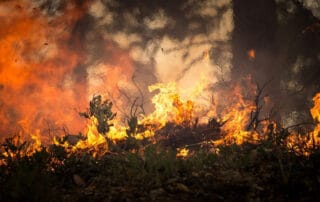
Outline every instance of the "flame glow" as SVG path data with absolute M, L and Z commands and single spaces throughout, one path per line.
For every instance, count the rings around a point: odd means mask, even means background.
M 93 156 L 104 154 L 109 150 L 109 144 L 128 138 L 128 127 L 117 117 L 106 134 L 100 134 L 97 129 L 98 122 L 97 117 L 90 117 L 87 123 L 79 116 L 78 111 L 85 108 L 91 95 L 98 93 L 117 102 L 118 109 L 124 109 L 129 103 L 125 103 L 121 98 L 121 84 L 130 91 L 133 84 L 128 84 L 134 73 L 134 63 L 130 58 L 128 51 L 120 49 L 106 39 L 100 47 L 103 53 L 109 53 L 107 60 L 104 55 L 98 62 L 92 62 L 87 53 L 89 48 L 83 47 L 81 32 L 73 32 L 77 25 L 89 10 L 88 0 L 81 4 L 74 1 L 67 1 L 63 11 L 54 17 L 46 15 L 39 8 L 29 9 L 35 6 L 28 1 L 22 1 L 7 1 L 1 2 L 0 9 L 0 19 L 1 23 L 0 38 L 0 105 L 0 132 L 2 136 L 16 134 L 12 139 L 13 144 L 24 146 L 23 142 L 27 140 L 31 142 L 27 150 L 15 153 L 8 151 L 1 152 L 3 156 L 30 155 L 41 150 L 43 145 L 53 143 L 73 152 L 84 150 L 91 152 Z M 222 137 L 211 142 L 215 146 L 223 144 L 241 144 L 245 142 L 255 143 L 264 138 L 262 134 L 267 131 L 268 124 L 274 131 L 278 127 L 273 123 L 268 122 L 262 123 L 265 131 L 260 134 L 257 130 L 249 129 L 250 123 L 252 116 L 258 110 L 254 99 L 256 95 L 256 86 L 252 84 L 250 78 L 244 78 L 244 84 L 231 84 L 226 92 L 214 92 L 210 101 L 201 98 L 207 92 L 209 76 L 203 75 L 201 81 L 192 89 L 185 92 L 181 83 L 172 82 L 152 84 L 147 88 L 151 93 L 155 93 L 151 101 L 154 106 L 152 113 L 137 117 L 137 127 L 143 128 L 134 132 L 133 137 L 137 139 L 152 137 L 169 123 L 191 129 L 195 124 L 197 119 L 204 120 L 200 123 L 207 123 L 210 118 L 216 118 L 221 130 Z M 287 140 L 289 147 L 301 142 L 305 143 L 305 150 L 320 144 L 320 92 L 313 98 L 314 106 L 310 111 L 316 125 L 313 131 L 302 136 L 292 133 Z M 200 59 L 210 63 L 211 54 L 210 49 L 206 49 Z M 187 157 L 190 152 L 186 147 L 178 150 L 177 157 Z M 256 51 L 252 49 L 247 52 L 249 59 L 253 60 L 256 56 Z M 64 140 L 58 139 L 65 135 L 70 139 Z M 303 154 L 308 155 L 308 151 L 302 151 Z M 79 135 L 70 135 L 79 132 Z
M 178 157 L 182 157 L 183 158 L 188 156 L 189 152 L 189 150 L 185 148 L 181 148 L 183 149 L 178 149 L 178 153 L 175 155 Z
M 254 49 L 250 49 L 247 53 L 250 60 L 254 60 L 256 56 L 256 53 Z
M 152 92 L 159 89 L 159 93 L 155 95 L 152 99 L 152 103 L 154 104 L 155 108 L 154 112 L 147 116 L 141 123 L 158 123 L 160 128 L 164 126 L 168 122 L 173 122 L 177 124 L 181 124 L 185 123 L 187 124 L 191 122 L 193 114 L 193 103 L 191 100 L 185 101 L 187 102 L 182 101 L 177 91 L 177 84 L 172 82 L 167 84 L 159 83 L 149 86 L 149 91 Z
M 311 115 L 314 120 L 315 120 L 316 124 L 314 130 L 308 133 L 304 134 L 298 134 L 294 133 L 290 134 L 288 138 L 287 137 L 288 146 L 297 152 L 307 156 L 310 154 L 310 150 L 320 146 L 320 93 L 317 93 L 313 98 L 314 105 L 310 110 Z M 302 150 L 301 148 L 297 148 L 296 145 L 301 145 L 302 143 L 303 145 Z
M 31 1 L 6 1 L 1 3 L 2 10 L 8 11 L 4 15 L 0 14 L 0 19 L 2 26 L 0 33 L 0 43 L 2 44 L 0 48 L 0 83 L 1 101 L 0 118 L 1 122 L 0 131 L 2 134 L 15 133 L 22 130 L 27 134 L 33 133 L 40 128 L 42 133 L 47 133 L 47 135 L 55 135 L 63 131 L 53 130 L 45 132 L 46 128 L 51 127 L 62 126 L 68 124 L 68 129 L 77 131 L 81 130 L 84 122 L 76 115 L 75 110 L 68 107 L 85 107 L 87 100 L 78 95 L 86 91 L 83 83 L 76 82 L 73 73 L 77 68 L 78 64 L 83 63 L 85 58 L 81 49 L 73 50 L 77 44 L 75 43 L 71 47 L 66 45 L 71 37 L 68 28 L 78 19 L 83 15 L 83 8 L 74 8 L 69 0 L 70 6 L 66 6 L 68 15 L 62 15 L 52 19 L 44 17 L 42 13 L 36 9 L 32 10 Z

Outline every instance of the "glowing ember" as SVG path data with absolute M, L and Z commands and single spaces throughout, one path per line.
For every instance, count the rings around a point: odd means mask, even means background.
M 255 59 L 256 55 L 256 53 L 254 49 L 250 49 L 247 53 L 249 57 L 250 61 L 251 60 Z
M 185 148 L 180 149 L 176 150 L 178 151 L 176 155 L 178 157 L 182 157 L 183 158 L 188 156 L 189 152 L 189 150 Z

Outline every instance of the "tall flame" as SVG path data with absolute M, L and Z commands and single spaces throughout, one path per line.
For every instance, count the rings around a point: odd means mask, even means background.
M 310 111 L 313 118 L 316 122 L 317 124 L 313 132 L 312 133 L 314 144 L 319 145 L 320 147 L 320 93 L 318 93 L 314 96 L 313 100 L 314 102 L 314 106 Z
M 155 108 L 154 112 L 147 116 L 142 122 L 146 123 L 149 122 L 158 123 L 160 127 L 164 126 L 167 122 L 173 122 L 177 124 L 190 123 L 192 119 L 193 109 L 193 103 L 191 100 L 185 101 L 187 102 L 182 101 L 177 91 L 177 87 L 176 83 L 172 82 L 167 84 L 159 83 L 149 86 L 149 91 L 152 92 L 159 89 L 159 93 L 155 95 L 152 99 L 152 103 L 154 104 Z
M 77 131 L 84 126 L 78 123 L 83 123 L 72 107 L 85 107 L 87 100 L 79 95 L 85 93 L 85 83 L 78 83 L 75 79 L 74 71 L 78 70 L 78 65 L 84 62 L 85 59 L 82 50 L 73 51 L 74 47 L 70 46 L 71 33 L 67 29 L 81 17 L 83 10 L 73 7 L 66 7 L 68 10 L 68 15 L 63 14 L 55 18 L 48 18 L 36 8 L 32 9 L 33 7 L 31 1 L 6 1 L 1 3 L 2 10 L 8 11 L 4 15 L 0 14 L 1 27 L 0 36 L 0 41 L 1 45 L 0 50 L 0 88 L 1 98 L 0 121 L 1 119 L 0 133 L 4 135 L 23 130 L 27 133 L 32 133 L 36 131 L 29 131 L 34 130 L 41 129 L 43 133 L 48 128 L 47 135 L 57 132 L 54 128 L 58 125 L 61 127 L 67 124 L 70 129 Z M 16 128 L 18 124 L 20 128 Z M 52 130 L 48 132 L 50 127 Z
M 90 47 L 85 40 L 85 35 L 79 27 L 86 19 L 90 6 L 89 1 L 66 1 L 56 14 L 47 14 L 36 1 L 18 0 L 14 1 L 5 1 L 0 3 L 0 19 L 1 23 L 0 38 L 0 118 L 0 141 L 9 136 L 22 132 L 24 137 L 40 130 L 42 141 L 49 143 L 54 136 L 59 136 L 69 133 L 74 134 L 84 130 L 86 124 L 83 118 L 79 117 L 78 112 L 86 107 L 90 96 L 97 93 L 107 95 L 117 101 L 117 106 L 124 107 L 126 103 L 121 103 L 119 85 L 127 84 L 133 73 L 133 66 L 127 51 L 115 47 L 110 41 L 99 39 L 103 43 L 99 43 L 102 53 L 107 53 L 107 57 L 99 58 L 93 61 Z
M 129 56 L 128 51 L 117 48 L 105 39 L 100 47 L 103 52 L 109 53 L 108 58 L 103 56 L 96 61 L 92 62 L 92 58 L 87 56 L 88 51 L 81 32 L 76 30 L 78 24 L 85 16 L 89 8 L 89 1 L 66 1 L 63 11 L 56 15 L 50 16 L 34 5 L 33 1 L 19 0 L 0 2 L 0 19 L 1 23 L 0 38 L 0 127 L 1 138 L 13 134 L 18 134 L 12 141 L 17 144 L 24 141 L 17 137 L 31 140 L 32 144 L 26 152 L 27 156 L 41 149 L 41 145 L 45 142 L 50 143 L 55 136 L 69 135 L 80 131 L 81 135 L 74 144 L 53 139 L 54 143 L 73 151 L 91 149 L 96 156 L 98 151 L 103 152 L 108 151 L 108 141 L 115 141 L 127 138 L 127 127 L 120 123 L 120 118 L 116 119 L 107 134 L 100 134 L 97 130 L 97 119 L 92 116 L 88 123 L 78 115 L 78 111 L 85 108 L 91 95 L 97 93 L 112 97 L 118 107 L 122 109 L 127 103 L 121 99 L 121 84 L 130 90 L 133 84 L 128 84 L 134 74 L 134 65 Z M 151 100 L 154 105 L 154 111 L 138 120 L 138 125 L 142 125 L 146 128 L 134 135 L 138 139 L 154 135 L 156 131 L 165 126 L 168 122 L 190 128 L 197 117 L 209 119 L 220 114 L 219 121 L 224 123 L 221 127 L 224 136 L 213 144 L 241 144 L 246 141 L 254 142 L 260 138 L 258 132 L 246 130 L 252 114 L 258 110 L 253 98 L 256 92 L 256 87 L 246 80 L 244 86 L 240 84 L 233 86 L 229 92 L 215 92 L 218 98 L 206 111 L 199 97 L 207 86 L 207 79 L 204 75 L 202 81 L 191 91 L 181 93 L 181 86 L 175 82 L 165 83 L 157 83 L 148 87 L 151 93 L 158 91 Z M 320 144 L 320 92 L 313 98 L 314 106 L 310 111 L 313 118 L 317 124 L 313 132 L 307 134 L 304 138 L 308 149 Z M 203 51 L 203 60 L 210 61 L 211 50 Z M 180 149 L 178 156 L 188 156 L 188 148 Z M 247 54 L 252 61 L 257 55 L 253 48 Z M 288 139 L 289 144 L 299 140 L 292 135 Z M 6 153 L 2 155 L 11 155 Z

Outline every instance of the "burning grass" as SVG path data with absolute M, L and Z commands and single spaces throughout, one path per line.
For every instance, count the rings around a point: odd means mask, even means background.
M 178 153 L 185 157 L 176 156 L 176 150 L 158 143 L 146 145 L 142 150 L 131 152 L 121 149 L 115 150 L 106 154 L 102 157 L 94 157 L 88 150 L 70 151 L 61 146 L 53 145 L 35 152 L 30 156 L 20 154 L 27 148 L 24 144 L 16 145 L 9 140 L 1 146 L 14 155 L 1 158 L 6 163 L 1 166 L 1 201 L 18 201 L 22 200 L 35 201 L 39 200 L 60 201 L 80 201 L 85 200 L 90 201 L 139 200 L 137 201 L 160 200 L 180 201 L 181 199 L 198 201 L 207 200 L 221 201 L 226 200 L 291 200 L 295 199 L 308 200 L 319 198 L 319 149 L 315 148 L 311 151 L 309 156 L 298 156 L 280 140 L 267 139 L 256 144 L 245 143 L 241 145 L 222 145 L 213 150 L 203 147 L 188 153 L 187 159 L 183 154 L 184 149 Z
M 256 97 L 256 102 L 246 101 L 240 93 L 235 95 L 231 101 L 231 107 L 226 110 L 221 118 L 212 117 L 204 124 L 197 117 L 199 110 L 192 100 L 184 101 L 177 92 L 173 84 L 152 86 L 161 90 L 153 100 L 156 110 L 149 116 L 139 117 L 132 106 L 131 116 L 127 121 L 127 126 L 116 125 L 116 115 L 113 111 L 111 101 L 103 100 L 101 96 L 96 96 L 91 100 L 88 110 L 79 114 L 89 120 L 86 131 L 77 135 L 67 134 L 63 137 L 56 137 L 51 143 L 41 144 L 40 132 L 33 134 L 28 142 L 19 135 L 7 139 L 1 144 L 0 169 L 0 201 L 67 201 L 135 200 L 180 201 L 184 199 L 197 201 L 208 200 L 222 201 L 227 200 L 274 200 L 281 201 L 297 199 L 302 200 L 310 200 L 319 199 L 320 176 L 319 145 L 319 93 L 314 98 L 314 106 L 311 111 L 315 126 L 313 131 L 300 132 L 291 128 L 284 128 L 269 119 L 260 119 L 258 97 Z M 204 113 L 213 114 L 212 110 Z

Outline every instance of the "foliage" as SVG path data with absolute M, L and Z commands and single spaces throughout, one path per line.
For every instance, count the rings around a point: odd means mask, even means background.
M 131 117 L 128 121 L 129 127 L 128 138 L 116 144 L 109 144 L 109 150 L 101 155 L 92 155 L 86 149 L 74 151 L 68 150 L 64 146 L 50 145 L 29 153 L 32 145 L 16 136 L 5 140 L 0 146 L 0 201 L 148 201 L 152 200 L 161 201 L 179 201 L 183 200 L 194 201 L 286 201 L 290 200 L 307 201 L 320 200 L 320 148 L 316 147 L 306 150 L 303 142 L 288 147 L 287 139 L 290 134 L 288 130 L 270 123 L 262 139 L 254 144 L 249 143 L 225 145 L 213 147 L 199 146 L 189 142 L 206 141 L 202 134 L 211 133 L 217 136 L 221 135 L 220 127 L 224 125 L 212 117 L 207 126 L 198 125 L 194 128 L 175 126 L 169 123 L 152 138 L 156 140 L 159 135 L 159 141 L 138 140 L 132 136 L 137 129 L 136 114 L 131 112 Z M 101 96 L 95 96 L 91 102 L 88 112 L 80 114 L 87 118 L 96 117 L 100 125 L 100 129 L 106 133 L 109 129 L 109 123 L 116 115 L 111 111 L 112 103 L 108 101 L 101 102 Z M 190 149 L 189 156 L 182 158 L 176 156 L 176 149 L 182 145 Z M 215 138 L 207 135 L 210 141 Z M 308 152 L 308 157 L 302 152 Z M 260 123 L 256 122 L 255 127 Z M 66 140 L 67 136 L 61 139 Z
M 149 200 L 160 200 L 181 201 L 181 199 L 198 201 L 207 200 L 219 201 L 224 200 L 304 200 L 319 199 L 320 155 L 320 150 L 313 150 L 310 156 L 297 155 L 285 146 L 285 141 L 274 138 L 269 138 L 256 144 L 249 144 L 222 146 L 215 152 L 199 149 L 187 158 L 177 158 L 175 150 L 158 144 L 151 144 L 136 152 L 126 152 L 122 150 L 115 153 L 110 153 L 100 158 L 95 158 L 87 153 L 66 153 L 62 147 L 52 146 L 43 149 L 30 156 L 20 156 L 16 153 L 26 149 L 8 139 L 1 145 L 1 151 L 11 148 L 12 155 L 0 157 L 7 163 L 0 166 L 0 187 L 0 201 L 42 201 L 46 200 L 53 201 L 81 201 L 85 200 L 89 201 L 138 200 L 142 201 Z M 282 137 L 283 131 L 279 130 L 277 134 L 269 135 Z
M 28 145 L 24 142 L 23 144 L 17 144 L 12 138 L 8 138 L 3 145 L 2 143 L 2 148 L 11 154 L 0 159 L 5 163 L 0 166 L 0 182 L 1 186 L 0 201 L 41 201 L 45 200 L 54 201 L 59 201 L 60 199 L 55 189 L 56 179 L 51 171 L 53 164 L 51 154 L 47 152 L 45 148 L 35 152 L 32 156 L 20 155 L 28 149 L 23 145 Z
M 88 119 L 94 117 L 98 120 L 97 127 L 98 132 L 102 134 L 106 134 L 109 130 L 110 126 L 112 126 L 113 125 L 108 122 L 115 118 L 116 114 L 112 112 L 112 108 L 113 104 L 111 101 L 107 100 L 102 101 L 102 99 L 101 95 L 96 95 L 98 96 L 94 96 L 90 102 L 90 108 L 86 111 L 88 112 L 81 112 L 80 115 Z

